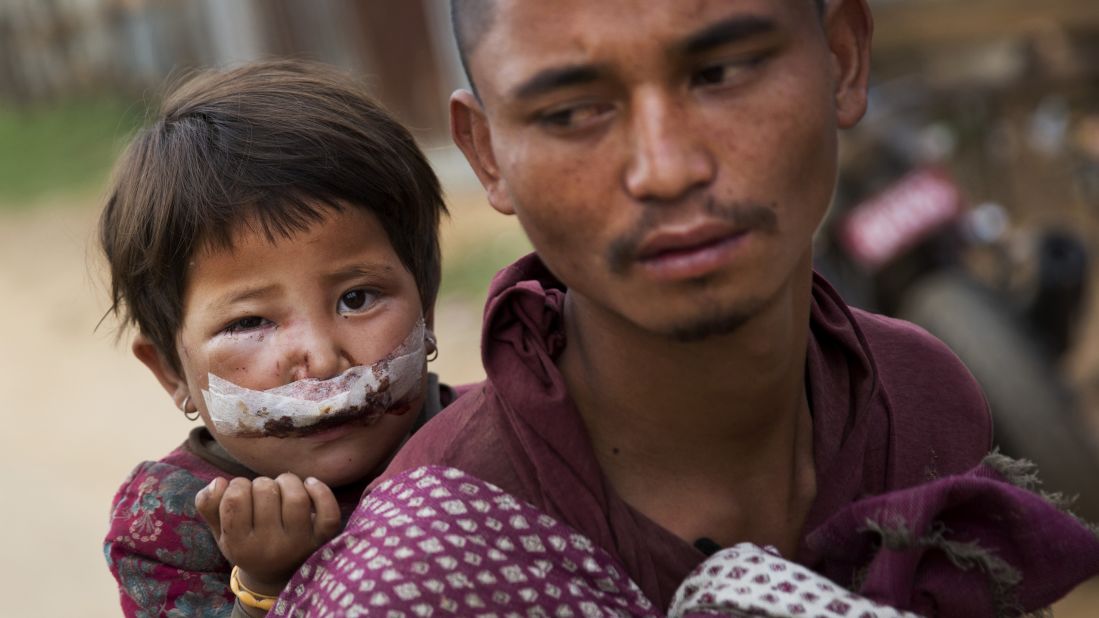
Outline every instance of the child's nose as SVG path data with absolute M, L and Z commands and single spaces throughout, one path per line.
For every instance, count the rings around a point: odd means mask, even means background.
M 309 378 L 316 379 L 327 379 L 338 375 L 349 367 L 336 340 L 328 332 L 318 328 L 302 328 L 293 338 L 288 348 L 290 375 L 288 380 L 293 381 Z

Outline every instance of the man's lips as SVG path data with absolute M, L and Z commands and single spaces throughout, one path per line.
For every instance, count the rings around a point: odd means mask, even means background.
M 691 226 L 671 227 L 660 230 L 651 234 L 643 240 L 639 247 L 638 256 L 641 261 L 659 258 L 664 254 L 670 254 L 688 252 L 706 247 L 736 235 L 741 232 L 736 227 L 726 223 L 718 222 L 709 222 Z
M 749 234 L 750 230 L 719 222 L 707 222 L 702 224 L 679 228 L 666 228 L 649 235 L 640 245 L 637 260 L 642 268 L 651 275 L 659 279 L 679 279 L 700 277 L 727 263 Z

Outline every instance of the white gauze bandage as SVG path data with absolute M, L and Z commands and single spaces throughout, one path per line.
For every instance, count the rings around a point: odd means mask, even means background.
M 305 434 L 344 422 L 356 421 L 362 424 L 371 424 L 387 413 L 402 414 L 409 411 L 412 403 L 421 397 L 426 374 L 425 325 L 421 318 L 409 335 L 393 352 L 373 364 L 352 367 L 338 376 L 326 380 L 304 379 L 264 391 L 255 391 L 235 384 L 210 373 L 208 377 L 208 388 L 202 392 L 208 412 L 219 433 L 236 436 L 288 436 Z

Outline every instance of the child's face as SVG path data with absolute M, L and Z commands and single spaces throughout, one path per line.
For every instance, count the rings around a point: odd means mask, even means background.
M 264 235 L 245 226 L 234 238 L 233 250 L 200 251 L 192 261 L 183 307 L 184 311 L 177 345 L 188 395 L 197 406 L 206 425 L 223 447 L 242 463 L 260 474 L 273 476 L 289 470 L 303 477 L 312 476 L 334 486 L 361 479 L 382 463 L 406 435 L 418 413 L 419 406 L 402 416 L 386 415 L 370 426 L 347 424 L 300 438 L 246 438 L 219 434 L 209 416 L 202 395 L 210 373 L 252 390 L 265 390 L 305 378 L 328 379 L 354 366 L 372 364 L 396 349 L 422 317 L 421 303 L 414 276 L 403 266 L 376 217 L 361 208 L 346 207 L 340 212 L 330 209 L 325 219 L 306 231 L 271 244 Z

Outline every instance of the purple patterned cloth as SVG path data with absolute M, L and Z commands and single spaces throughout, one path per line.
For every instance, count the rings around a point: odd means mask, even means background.
M 278 617 L 377 616 L 555 616 L 564 617 L 624 616 L 655 617 L 664 615 L 625 574 L 620 564 L 587 537 L 498 488 L 450 467 L 423 467 L 388 480 L 366 497 L 343 534 L 315 555 L 297 573 L 271 613 Z M 677 618 L 713 616 L 858 616 L 862 618 L 916 618 L 853 594 L 823 577 L 754 545 L 745 544 L 718 553 L 699 566 L 679 589 L 671 614 Z
M 1014 616 L 1042 609 L 1099 569 L 1099 540 L 1093 532 L 1040 495 L 1007 482 L 994 466 L 985 464 L 970 472 L 857 502 L 834 516 L 809 540 L 826 559 L 824 575 L 747 543 L 719 552 L 699 565 L 680 585 L 668 612 L 651 602 L 616 559 L 583 534 L 497 487 L 450 467 L 422 467 L 391 477 L 365 497 L 343 533 L 307 560 L 284 591 L 271 615 L 280 617 L 375 616 L 623 616 L 695 618 L 729 616 L 886 618 Z M 853 579 L 858 583 L 854 592 L 835 582 Z
M 364 498 L 343 533 L 311 557 L 298 571 L 269 615 L 318 618 L 333 616 L 432 616 L 516 615 L 531 616 L 661 616 L 611 556 L 583 535 L 494 486 L 452 468 L 423 467 L 385 481 Z

